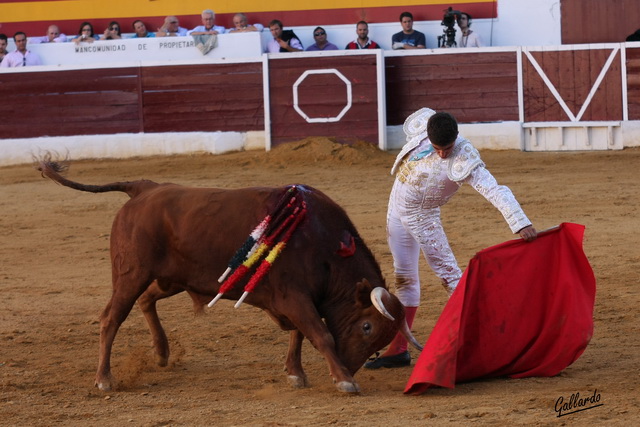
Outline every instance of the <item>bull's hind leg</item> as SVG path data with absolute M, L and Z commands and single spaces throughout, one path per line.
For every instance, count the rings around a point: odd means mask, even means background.
M 113 293 L 111 299 L 105 308 L 101 316 L 100 323 L 100 340 L 99 359 L 95 382 L 95 386 L 104 391 L 108 391 L 112 389 L 114 381 L 111 373 L 110 360 L 113 343 L 118 330 L 121 325 L 129 314 L 135 302 L 138 298 L 150 284 L 151 280 L 134 280 L 129 276 L 125 281 L 122 277 L 114 278 Z
M 170 354 L 169 343 L 165 332 L 158 317 L 156 303 L 160 300 L 182 292 L 184 289 L 176 287 L 164 286 L 160 287 L 158 282 L 153 282 L 145 292 L 138 299 L 138 304 L 148 324 L 152 338 L 155 351 L 156 361 L 159 366 L 163 367 L 167 366 Z
M 290 333 L 289 347 L 285 364 L 285 369 L 288 375 L 288 382 L 293 386 L 297 388 L 303 388 L 308 386 L 308 381 L 301 362 L 301 350 L 304 336 L 299 330 L 292 330 Z

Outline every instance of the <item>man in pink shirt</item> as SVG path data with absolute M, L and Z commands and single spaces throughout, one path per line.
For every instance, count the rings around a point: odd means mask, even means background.
M 14 41 L 16 45 L 16 50 L 6 55 L 0 64 L 0 67 L 5 68 L 22 67 L 27 66 L 42 65 L 42 61 L 38 55 L 26 49 L 27 41 L 27 35 L 23 32 L 16 32 L 14 36 Z

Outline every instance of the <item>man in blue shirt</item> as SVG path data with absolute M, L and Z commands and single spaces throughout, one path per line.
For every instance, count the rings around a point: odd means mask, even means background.
M 133 27 L 135 34 L 132 38 L 147 38 L 156 37 L 156 34 L 152 32 L 147 31 L 145 24 L 140 20 L 137 20 L 133 22 Z
M 397 33 L 392 36 L 392 47 L 394 50 L 399 49 L 426 49 L 426 42 L 425 35 L 417 30 L 413 30 L 413 15 L 409 12 L 403 12 L 400 16 L 400 20 L 403 30 L 403 31 Z

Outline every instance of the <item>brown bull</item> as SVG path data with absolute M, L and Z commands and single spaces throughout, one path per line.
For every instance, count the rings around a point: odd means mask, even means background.
M 95 383 L 100 390 L 110 390 L 114 382 L 110 367 L 110 356 L 115 335 L 137 300 L 149 325 L 159 365 L 166 366 L 169 356 L 169 344 L 156 312 L 156 301 L 187 290 L 198 310 L 213 299 L 220 288 L 218 281 L 237 249 L 241 247 L 254 228 L 281 200 L 287 188 L 249 188 L 234 190 L 203 188 L 189 188 L 169 183 L 160 184 L 146 180 L 98 185 L 86 185 L 68 180 L 60 175 L 63 165 L 45 159 L 37 166 L 44 176 L 73 189 L 95 193 L 117 191 L 127 193 L 130 198 L 117 214 L 112 226 L 110 246 L 113 288 L 112 296 L 101 316 L 99 360 Z M 320 191 L 306 186 L 297 186 L 298 196 L 305 202 L 306 214 L 277 260 L 245 302 L 266 311 L 282 329 L 291 331 L 285 367 L 290 383 L 297 387 L 307 386 L 307 380 L 301 361 L 301 346 L 305 336 L 324 357 L 339 391 L 356 393 L 360 389 L 353 376 L 371 354 L 387 345 L 399 329 L 418 347 L 406 324 L 403 307 L 396 297 L 388 292 L 378 264 L 343 209 Z M 224 294 L 224 298 L 238 300 L 248 277 Z

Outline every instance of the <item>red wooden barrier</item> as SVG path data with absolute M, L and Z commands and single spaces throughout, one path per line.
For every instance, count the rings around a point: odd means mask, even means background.
M 391 55 L 384 57 L 378 52 L 337 53 L 333 55 L 276 55 L 269 58 L 269 124 L 264 122 L 263 62 L 202 64 L 14 73 L 1 73 L 0 134 L 2 138 L 18 138 L 148 132 L 233 131 L 239 132 L 267 130 L 272 145 L 311 136 L 331 137 L 346 143 L 362 140 L 378 145 L 386 112 L 386 125 L 401 125 L 409 114 L 423 106 L 451 112 L 461 123 L 519 121 L 521 108 L 526 122 L 621 121 L 626 107 L 629 120 L 640 120 L 640 49 L 616 44 L 609 46 L 585 46 L 532 49 L 473 52 L 425 52 L 418 55 Z M 626 54 L 627 106 L 623 106 L 622 48 Z M 386 107 L 380 100 L 378 78 L 385 75 Z M 518 54 L 522 65 L 522 107 L 518 95 Z
M 451 113 L 461 122 L 488 122 L 518 120 L 517 71 L 517 52 L 491 52 L 458 54 L 454 51 L 446 54 L 411 56 L 396 56 L 385 58 L 386 72 L 387 118 L 389 125 L 401 125 L 407 116 L 418 109 L 426 106 L 435 110 L 445 110 Z
M 331 137 L 343 143 L 352 143 L 359 140 L 378 145 L 379 137 L 378 127 L 379 119 L 377 64 L 377 56 L 374 52 L 368 55 L 364 54 L 353 56 L 293 57 L 275 58 L 269 61 L 270 122 L 271 146 L 312 136 L 320 136 Z M 312 121 L 316 119 L 329 119 L 340 117 L 335 121 Z M 348 104 L 348 92 L 351 92 L 351 105 Z M 297 91 L 297 104 L 295 98 L 294 91 Z

